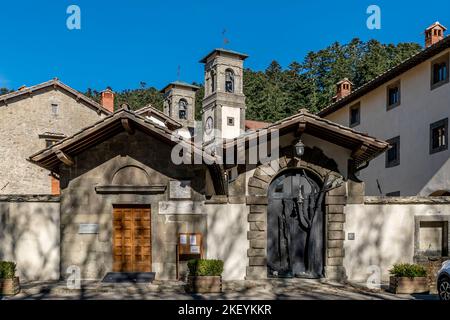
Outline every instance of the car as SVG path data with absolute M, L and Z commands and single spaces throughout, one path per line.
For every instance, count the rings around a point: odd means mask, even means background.
M 437 277 L 437 287 L 439 295 L 440 300 L 449 301 L 450 301 L 450 260 L 446 260 L 442 265 L 442 267 L 439 271 Z

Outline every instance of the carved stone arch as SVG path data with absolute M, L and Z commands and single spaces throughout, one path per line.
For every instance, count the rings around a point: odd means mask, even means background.
M 337 163 L 332 159 L 327 157 L 319 148 L 315 147 L 316 148 L 305 148 L 305 154 L 301 159 L 291 155 L 285 149 L 282 153 L 283 155 L 276 161 L 257 167 L 253 175 L 249 180 L 248 186 L 249 195 L 260 196 L 267 196 L 269 186 L 273 179 L 284 171 L 295 168 L 309 170 L 319 177 L 323 183 L 327 174 L 335 178 L 343 178 L 342 174 L 338 171 Z
M 248 256 L 249 262 L 246 279 L 259 279 L 267 277 L 267 216 L 268 192 L 271 182 L 286 171 L 294 169 L 305 169 L 317 176 L 323 183 L 327 174 L 331 180 L 344 178 L 338 169 L 336 162 L 325 155 L 320 148 L 305 148 L 305 154 L 300 159 L 292 155 L 289 151 L 283 150 L 278 161 L 258 166 L 254 171 L 253 176 L 249 178 L 248 184 L 249 228 L 248 238 L 249 242 Z M 346 274 L 343 266 L 344 250 L 344 224 L 345 220 L 344 209 L 346 202 L 346 188 L 345 184 L 328 192 L 325 197 L 324 212 L 326 224 L 324 232 L 325 242 L 325 269 L 325 277 L 330 280 L 341 281 L 345 280 Z
M 146 186 L 150 184 L 150 177 L 146 170 L 140 166 L 134 165 L 125 165 L 116 170 L 112 176 L 111 185 L 129 185 L 142 186 Z

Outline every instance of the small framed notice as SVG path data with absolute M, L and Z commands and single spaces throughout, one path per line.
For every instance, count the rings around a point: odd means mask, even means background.
M 197 241 L 196 237 L 197 239 L 196 235 L 190 235 L 190 238 L 189 243 L 192 247 L 193 246 L 197 245 Z
M 187 243 L 187 235 L 185 234 L 181 234 L 180 237 L 180 244 L 182 245 L 186 245 Z
M 190 249 L 190 253 L 195 254 L 200 254 L 200 246 L 199 246 L 193 245 L 195 246 L 191 246 Z
M 97 224 L 79 224 L 79 228 L 78 233 L 81 234 L 98 234 L 99 232 L 99 225 Z

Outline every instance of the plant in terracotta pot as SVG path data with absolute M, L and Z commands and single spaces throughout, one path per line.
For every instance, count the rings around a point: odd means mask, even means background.
M 188 266 L 189 272 L 187 289 L 189 292 L 200 293 L 218 293 L 222 292 L 222 275 L 224 263 L 220 260 L 197 259 L 193 259 L 188 261 Z
M 415 264 L 409 264 L 403 263 L 401 264 L 395 264 L 390 271 L 391 276 L 390 279 L 390 285 L 389 287 L 390 291 L 396 294 L 406 294 L 425 293 L 429 292 L 429 288 L 426 269 L 422 266 Z
M 19 278 L 16 275 L 16 265 L 14 262 L 0 261 L 0 295 L 13 295 L 17 294 L 20 290 Z

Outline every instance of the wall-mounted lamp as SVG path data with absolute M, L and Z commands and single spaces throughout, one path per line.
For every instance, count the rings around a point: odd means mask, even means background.
M 295 146 L 295 154 L 299 157 L 300 157 L 304 155 L 305 147 L 305 146 L 301 140 L 297 140 L 299 141 L 295 144 L 294 148 Z

